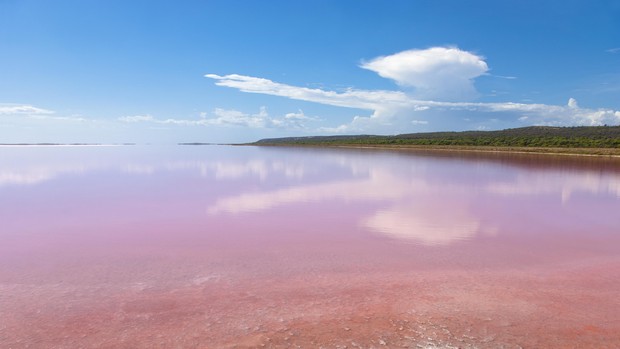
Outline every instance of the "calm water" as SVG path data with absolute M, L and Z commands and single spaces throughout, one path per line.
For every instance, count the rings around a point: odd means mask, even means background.
M 290 347 L 316 348 L 427 347 L 493 348 L 546 347 L 613 348 L 620 346 L 620 160 L 532 155 L 488 155 L 358 150 L 266 148 L 213 146 L 137 147 L 0 147 L 0 348 L 219 348 Z

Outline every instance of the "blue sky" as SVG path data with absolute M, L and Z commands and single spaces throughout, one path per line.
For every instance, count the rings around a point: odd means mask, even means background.
M 21 142 L 244 142 L 266 137 L 329 134 L 390 134 L 446 130 L 495 129 L 533 125 L 579 125 L 620 124 L 620 1 L 361 1 L 76 1 L 0 0 L 0 143 Z

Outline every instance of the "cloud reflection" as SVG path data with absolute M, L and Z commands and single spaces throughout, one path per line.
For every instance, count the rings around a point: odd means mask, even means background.
M 224 160 L 216 159 L 209 161 L 201 160 L 186 160 L 168 161 L 164 165 L 159 166 L 160 170 L 172 171 L 197 169 L 202 177 L 213 176 L 219 180 L 233 180 L 248 177 L 256 177 L 263 181 L 270 175 L 281 174 L 288 178 L 302 179 L 309 170 L 304 166 L 293 162 L 288 162 L 270 159 L 254 159 L 242 160 Z
M 466 205 L 451 204 L 449 208 L 444 205 L 428 205 L 411 203 L 407 205 L 399 205 L 383 210 L 379 210 L 373 215 L 362 221 L 362 225 L 392 238 L 418 242 L 425 245 L 442 245 L 461 240 L 466 240 L 476 235 L 481 229 L 481 222 L 468 211 Z
M 454 241 L 469 239 L 482 230 L 480 220 L 468 210 L 470 204 L 464 189 L 454 185 L 439 185 L 413 177 L 408 173 L 393 171 L 389 167 L 371 166 L 363 171 L 364 165 L 369 164 L 363 159 L 349 161 L 348 165 L 352 173 L 358 174 L 352 179 L 309 185 L 300 185 L 277 190 L 253 193 L 247 193 L 219 199 L 211 206 L 207 208 L 207 212 L 212 215 L 225 213 L 234 214 L 265 211 L 281 206 L 303 203 L 316 203 L 335 200 L 354 205 L 363 202 L 377 203 L 377 209 L 373 214 L 360 220 L 359 225 L 389 237 L 430 245 L 448 244 Z M 414 167 L 412 173 L 420 169 Z
M 0 187 L 12 185 L 33 185 L 48 181 L 61 176 L 73 174 L 82 174 L 87 171 L 87 167 L 77 164 L 75 165 L 47 166 L 37 166 L 26 168 L 6 168 L 0 169 Z
M 542 164 L 534 166 L 503 158 L 499 161 L 472 159 L 470 164 L 460 157 L 415 156 L 391 152 L 383 152 L 275 150 L 259 150 L 252 148 L 222 148 L 203 149 L 177 148 L 163 154 L 149 149 L 120 148 L 106 152 L 92 149 L 74 150 L 13 150 L 3 155 L 0 171 L 0 187 L 39 184 L 56 179 L 98 171 L 108 176 L 160 176 L 167 178 L 160 185 L 180 185 L 178 173 L 194 178 L 190 184 L 214 188 L 201 200 L 208 202 L 206 212 L 210 215 L 240 215 L 250 212 L 265 212 L 290 205 L 334 203 L 359 216 L 355 224 L 385 237 L 434 246 L 444 245 L 499 231 L 501 215 L 509 216 L 515 206 L 552 198 L 549 204 L 556 205 L 558 196 L 564 205 L 573 205 L 571 199 L 580 194 L 609 196 L 620 200 L 620 173 L 613 167 L 555 167 Z M 521 214 L 533 214 L 528 207 L 520 210 Z
M 182 152 L 174 153 L 184 155 L 190 158 L 168 159 L 165 154 L 154 159 L 132 153 L 133 149 L 123 148 L 117 153 L 97 153 L 92 149 L 81 149 L 82 153 L 76 153 L 75 149 L 61 149 L 69 147 L 38 147 L 30 146 L 28 147 L 6 147 L 0 158 L 0 186 L 23 185 L 32 185 L 39 184 L 70 175 L 82 175 L 96 171 L 106 170 L 118 173 L 141 176 L 184 171 L 196 171 L 201 177 L 210 177 L 219 180 L 233 180 L 249 177 L 256 177 L 263 181 L 269 176 L 280 174 L 286 178 L 301 179 L 308 173 L 316 172 L 295 161 L 253 158 L 246 160 L 232 160 L 222 156 L 210 159 L 198 159 Z
M 494 235 L 499 231 L 498 225 L 493 223 L 493 217 L 485 217 L 485 209 L 478 200 L 482 197 L 488 206 L 510 205 L 511 197 L 525 195 L 556 194 L 566 200 L 575 193 L 580 192 L 620 196 L 620 174 L 609 172 L 540 168 L 535 169 L 501 165 L 490 162 L 472 168 L 475 173 L 457 174 L 446 174 L 450 169 L 435 168 L 413 157 L 397 157 L 383 162 L 379 156 L 369 163 L 370 153 L 363 156 L 322 157 L 325 162 L 322 171 L 332 171 L 333 166 L 346 167 L 350 178 L 311 184 L 300 183 L 288 188 L 238 194 L 221 198 L 206 209 L 208 214 L 237 214 L 266 211 L 282 206 L 304 203 L 315 203 L 338 201 L 353 205 L 364 202 L 374 204 L 375 210 L 358 221 L 359 225 L 387 237 L 432 246 L 444 245 L 470 239 L 479 234 Z M 475 179 L 489 167 L 497 167 L 483 179 Z M 270 173 L 265 173 L 264 178 L 269 177 Z
M 207 209 L 208 214 L 215 214 L 224 212 L 229 213 L 234 213 L 253 212 L 271 209 L 277 206 L 305 202 L 320 202 L 335 199 L 346 201 L 362 201 L 366 200 L 373 201 L 399 198 L 406 193 L 396 186 L 399 184 L 382 187 L 372 179 L 367 180 L 357 180 L 332 182 L 324 184 L 298 186 L 290 188 L 266 192 L 243 194 L 221 199 Z
M 487 188 L 489 192 L 508 196 L 521 195 L 557 194 L 562 197 L 562 202 L 566 203 L 574 193 L 605 194 L 610 194 L 620 198 L 620 174 L 607 172 L 586 170 L 578 172 L 560 173 L 549 173 L 543 176 L 534 177 L 524 174 L 519 175 L 517 178 L 509 182 L 500 182 L 490 183 Z

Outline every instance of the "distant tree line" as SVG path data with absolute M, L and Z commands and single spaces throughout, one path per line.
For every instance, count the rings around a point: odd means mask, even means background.
M 436 132 L 403 134 L 387 136 L 366 135 L 321 136 L 276 138 L 261 140 L 253 144 L 262 145 L 398 145 L 425 145 L 448 146 L 479 146 L 502 147 L 543 147 L 566 148 L 620 148 L 620 126 L 559 127 L 533 126 L 527 127 L 493 131 Z

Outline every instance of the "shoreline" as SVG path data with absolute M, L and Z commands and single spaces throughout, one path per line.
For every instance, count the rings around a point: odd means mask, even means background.
M 241 145 L 246 145 L 264 147 L 291 147 L 314 148 L 334 148 L 357 149 L 381 149 L 392 150 L 417 151 L 465 152 L 486 153 L 528 154 L 552 155 L 573 156 L 582 156 L 602 158 L 620 158 L 620 148 L 557 148 L 535 147 L 503 147 L 481 146 L 439 146 L 417 145 L 391 145 L 379 144 L 375 145 L 369 144 L 364 145 L 352 144 L 328 145 L 330 144 L 296 144 L 292 143 L 268 144 L 248 143 L 250 144 L 238 144 Z

